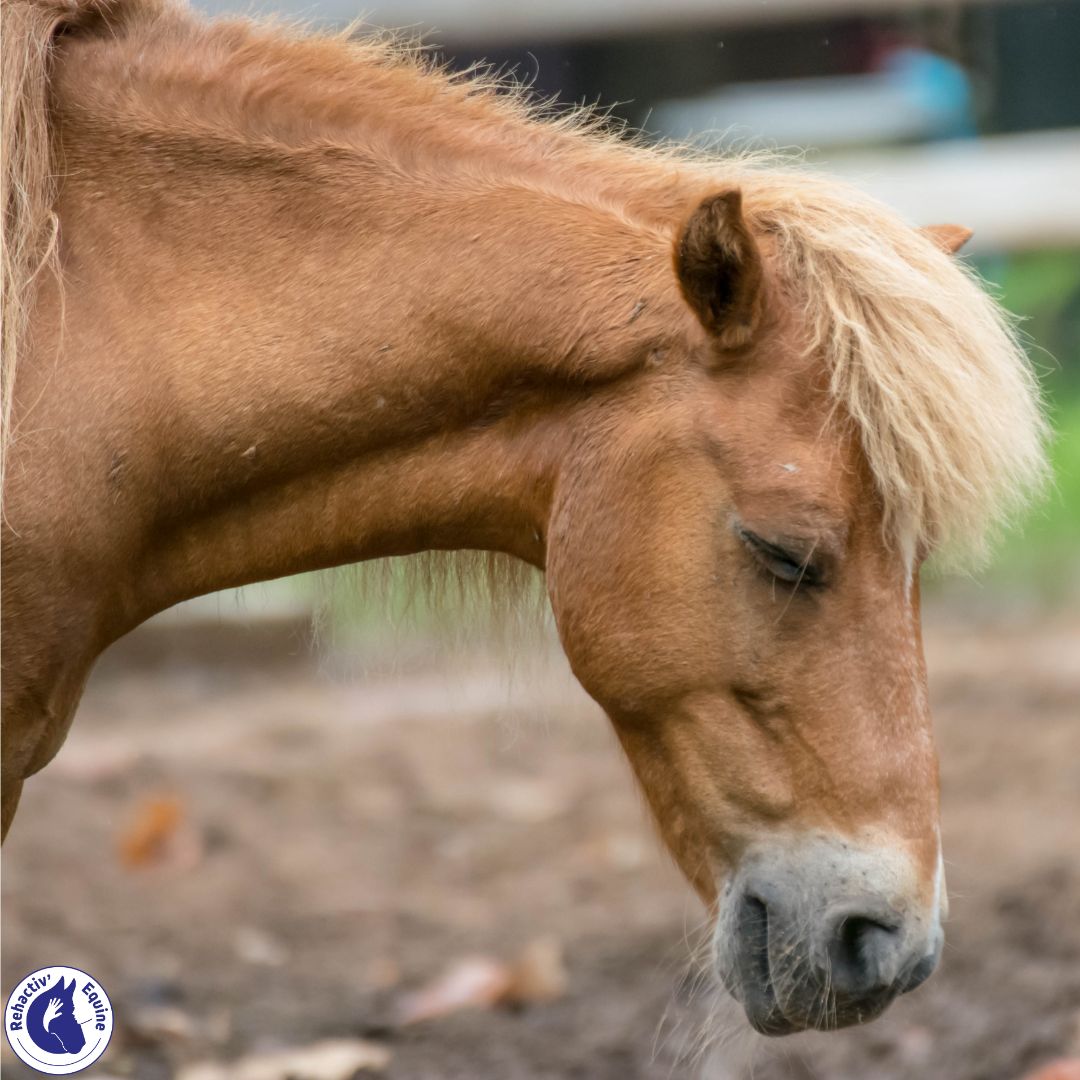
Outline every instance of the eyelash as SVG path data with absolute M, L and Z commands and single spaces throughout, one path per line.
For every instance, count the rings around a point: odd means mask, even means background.
M 738 536 L 754 556 L 762 568 L 775 579 L 792 586 L 801 586 L 805 588 L 818 588 L 825 585 L 824 576 L 819 568 L 809 561 L 802 561 L 797 556 L 743 528 L 739 527 L 736 531 Z

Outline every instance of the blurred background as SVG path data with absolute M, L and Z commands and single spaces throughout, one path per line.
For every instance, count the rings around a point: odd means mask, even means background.
M 4 856 L 4 985 L 46 962 L 89 969 L 112 993 L 119 1029 L 96 1074 L 184 1080 L 385 1077 L 790 1078 L 1017 1080 L 1080 1048 L 1080 2 L 849 0 L 546 0 L 541 5 L 471 0 L 327 0 L 307 6 L 238 4 L 243 11 L 281 11 L 333 26 L 355 18 L 420 37 L 454 68 L 486 61 L 562 105 L 595 104 L 650 138 L 789 148 L 881 195 L 916 223 L 959 222 L 976 230 L 966 256 L 1022 324 L 1054 424 L 1054 489 L 1004 540 L 993 568 L 976 578 L 928 582 L 926 645 L 942 759 L 945 845 L 953 914 L 942 971 L 869 1028 L 766 1044 L 740 1035 L 738 1018 L 713 1001 L 692 962 L 704 913 L 661 851 L 605 720 L 574 684 L 546 627 L 497 625 L 468 593 L 440 616 L 409 598 L 407 567 L 385 574 L 385 606 L 364 602 L 348 575 L 296 579 L 198 600 L 162 615 L 114 647 L 99 664 L 65 750 L 28 788 Z M 8 1054 L 4 1074 L 24 1075 Z

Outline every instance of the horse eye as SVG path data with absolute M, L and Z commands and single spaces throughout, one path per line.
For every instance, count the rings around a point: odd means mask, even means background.
M 802 559 L 798 556 L 744 528 L 736 527 L 737 534 L 761 566 L 773 577 L 788 584 L 815 587 L 823 584 L 823 574 L 807 559 Z

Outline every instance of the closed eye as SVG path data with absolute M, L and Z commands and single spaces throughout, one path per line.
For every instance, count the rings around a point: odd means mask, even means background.
M 821 587 L 826 584 L 824 572 L 812 562 L 812 555 L 801 556 L 763 538 L 741 526 L 736 526 L 736 533 L 761 567 L 774 578 L 786 583 L 812 588 Z

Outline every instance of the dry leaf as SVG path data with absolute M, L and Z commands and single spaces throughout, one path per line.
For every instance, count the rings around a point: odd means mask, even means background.
M 422 989 L 403 998 L 400 1009 L 400 1023 L 409 1024 L 442 1016 L 467 1008 L 490 1008 L 500 1005 L 522 1005 L 546 1003 L 557 999 L 566 993 L 567 977 L 561 944 L 555 937 L 538 938 L 525 947 L 514 964 L 507 965 L 488 957 L 479 956 L 463 958 Z
M 178 798 L 171 796 L 156 796 L 144 800 L 138 807 L 134 821 L 120 836 L 118 845 L 121 862 L 131 870 L 169 862 L 186 867 L 197 862 L 201 853 L 200 845 L 193 832 L 182 828 L 184 819 L 183 805 Z
M 561 944 L 555 937 L 545 937 L 534 940 L 525 947 L 512 969 L 510 985 L 505 996 L 506 1001 L 516 1004 L 538 1004 L 554 1001 L 565 994 L 568 981 Z
M 1080 1080 L 1080 1058 L 1064 1058 L 1050 1063 L 1027 1075 L 1023 1080 Z
M 504 999 L 512 984 L 512 973 L 506 966 L 490 958 L 477 956 L 464 958 L 453 965 L 443 974 L 420 990 L 405 997 L 401 1003 L 400 1018 L 404 1025 L 445 1015 L 467 1008 L 489 1008 Z
M 175 1080 L 350 1080 L 360 1069 L 383 1071 L 390 1062 L 390 1051 L 382 1045 L 363 1039 L 329 1039 L 303 1047 L 252 1055 L 227 1064 L 207 1062 L 184 1066 L 178 1072 Z

